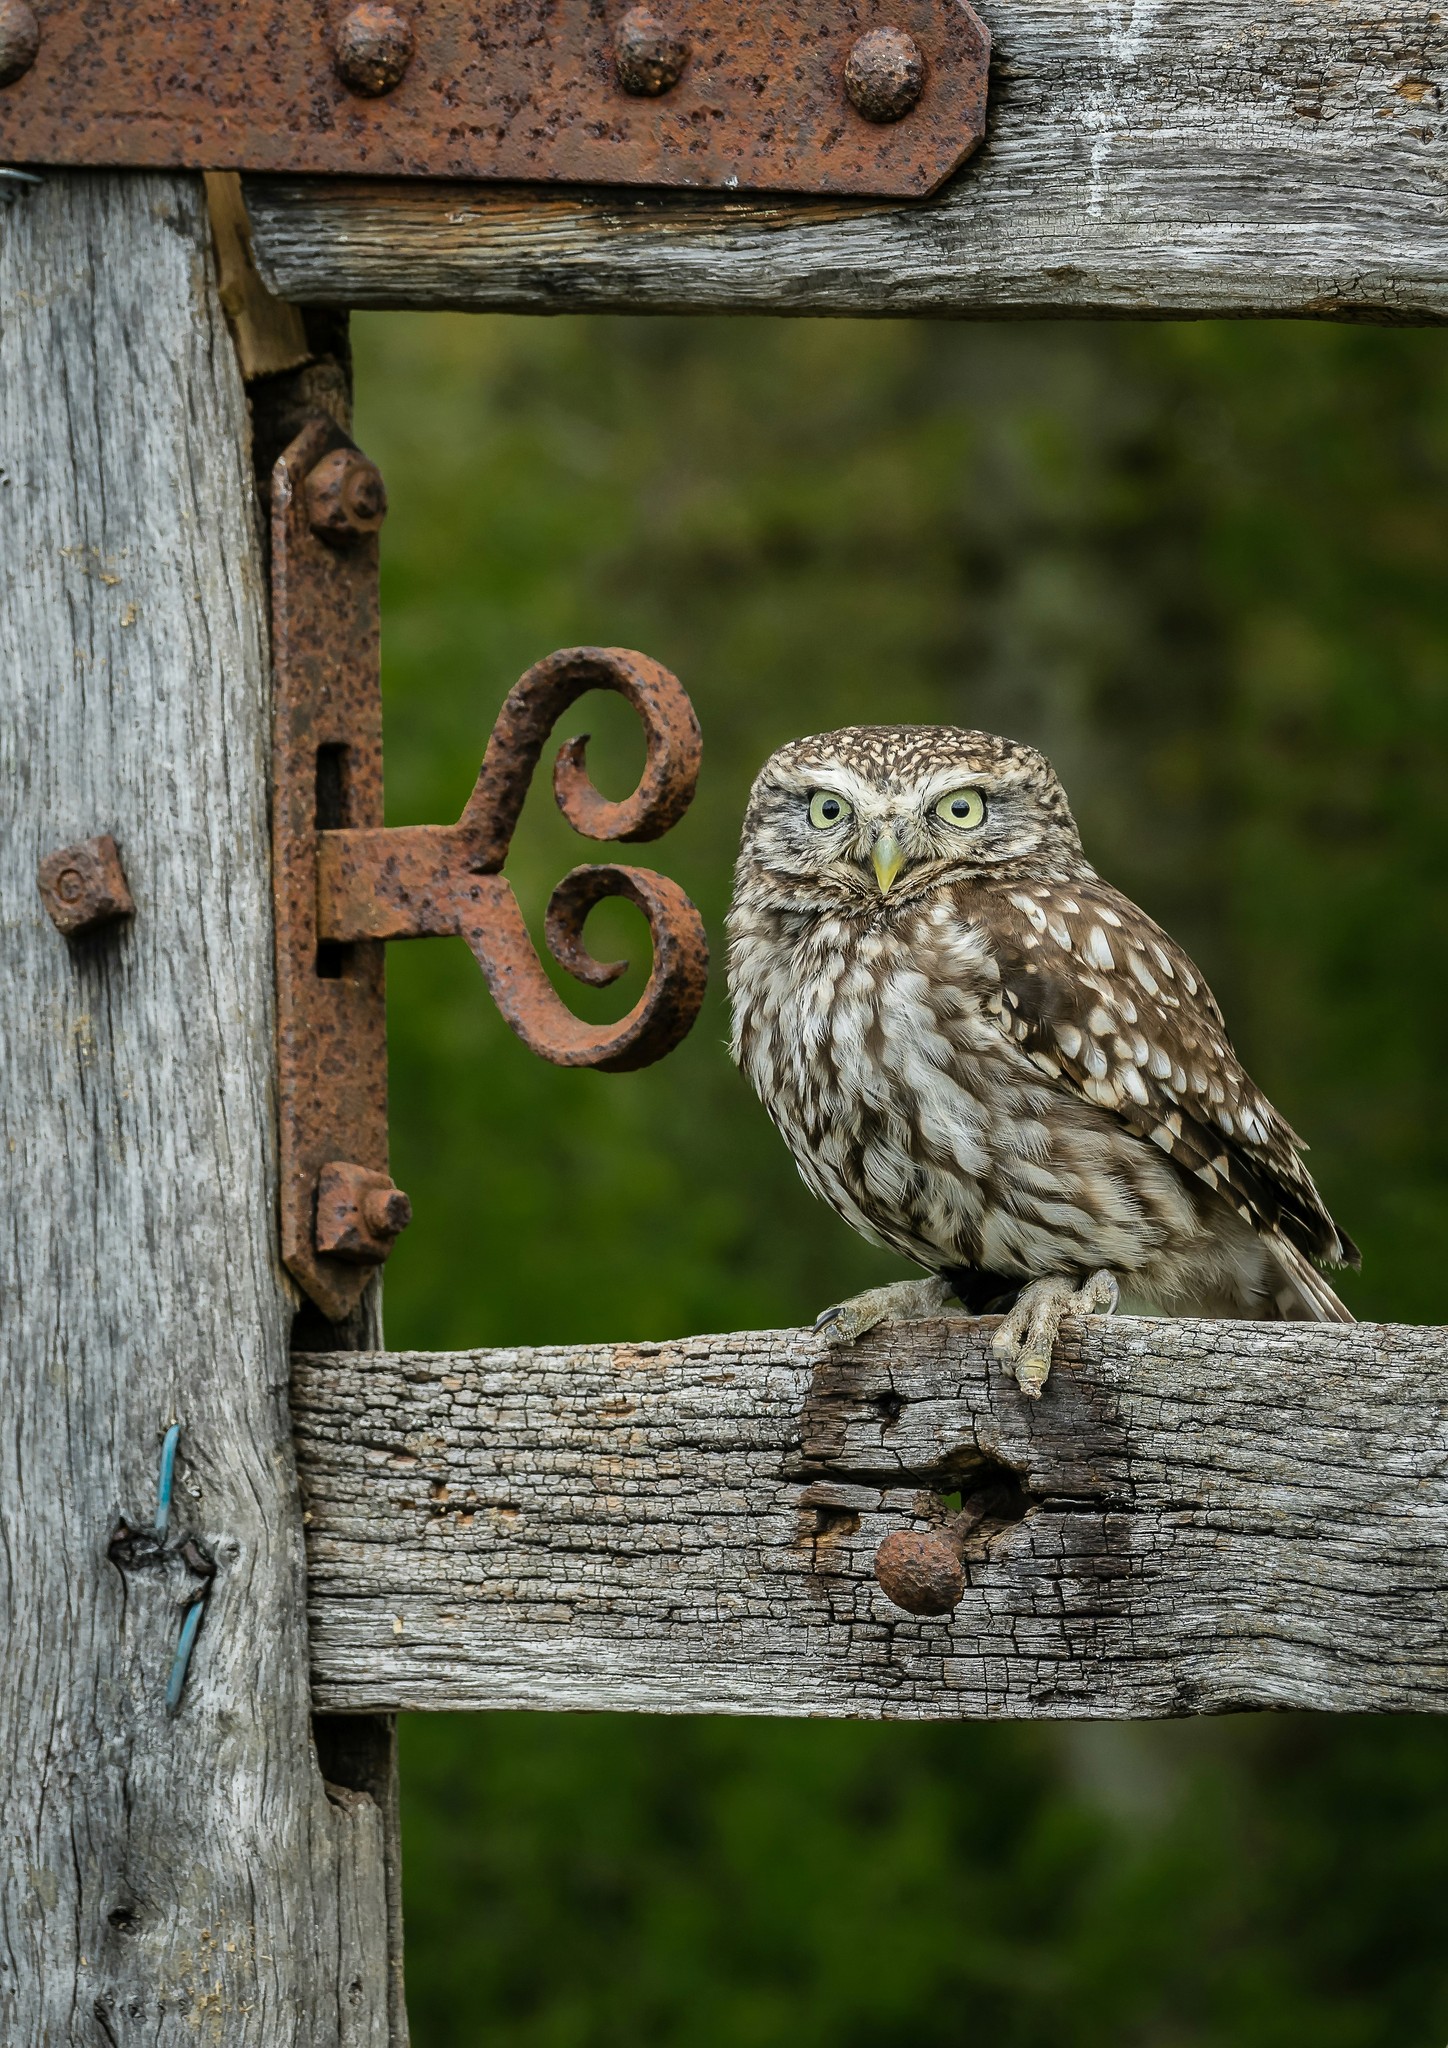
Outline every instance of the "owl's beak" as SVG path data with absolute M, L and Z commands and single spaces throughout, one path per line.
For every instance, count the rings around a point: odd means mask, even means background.
M 872 863 L 881 894 L 886 895 L 905 864 L 905 855 L 893 830 L 887 826 L 878 834 L 872 849 Z

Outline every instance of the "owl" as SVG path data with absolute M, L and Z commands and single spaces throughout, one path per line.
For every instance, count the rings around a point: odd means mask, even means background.
M 848 1344 L 878 1323 L 943 1312 L 1004 1313 L 993 1344 L 1027 1396 L 1040 1397 L 1063 1315 L 1114 1311 L 1351 1322 L 1320 1269 L 1361 1263 L 1355 1245 L 1334 1223 L 1301 1159 L 1302 1142 L 1242 1069 L 1211 991 L 1183 949 L 1089 865 L 1063 788 L 1043 755 L 1010 739 L 951 727 L 880 727 L 846 729 L 787 744 L 766 762 L 749 797 L 728 925 L 733 1055 L 789 1146 L 805 1184 L 866 1238 L 923 1268 L 927 1278 L 872 1290 L 825 1312 L 817 1326 L 826 1344 Z

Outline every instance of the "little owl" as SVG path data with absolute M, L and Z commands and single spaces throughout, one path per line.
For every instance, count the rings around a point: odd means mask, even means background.
M 795 741 L 770 757 L 750 793 L 728 927 L 734 1055 L 791 1149 L 805 1184 L 871 1242 L 901 1254 L 933 1277 L 865 1292 L 820 1317 L 823 1341 L 849 1344 L 875 1324 L 949 1310 L 1007 1310 L 994 1344 L 1027 1395 L 1040 1396 L 1062 1315 L 1107 1310 L 1348 1322 L 1353 1319 L 1316 1268 L 1359 1264 L 1357 1248 L 1334 1224 L 1299 1156 L 1303 1144 L 1240 1066 L 1212 993 L 1180 946 L 1088 864 L 1064 791 L 1044 756 L 1010 739 L 947 727 L 859 727 Z

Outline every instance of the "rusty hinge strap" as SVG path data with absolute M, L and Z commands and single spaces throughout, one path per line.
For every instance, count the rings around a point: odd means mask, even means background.
M 101 7 L 0 0 L 0 162 L 587 183 L 911 197 L 931 192 L 980 144 L 984 131 L 990 36 L 966 0 L 658 0 L 555 6 L 548 0 L 359 0 L 109 0 Z
M 689 700 L 674 677 L 646 657 L 620 649 L 570 649 L 539 662 L 511 690 L 495 725 L 475 788 L 457 825 L 387 829 L 382 826 L 381 710 L 378 670 L 377 535 L 386 503 L 379 475 L 331 421 L 318 417 L 279 459 L 273 485 L 273 628 L 276 704 L 274 817 L 283 1255 L 294 1276 L 329 1317 L 346 1314 L 410 1213 L 388 1178 L 383 944 L 389 939 L 458 935 L 467 941 L 506 1020 L 531 1049 L 555 1063 L 619 1071 L 648 1064 L 676 1046 L 698 1016 L 707 977 L 707 945 L 699 915 L 677 884 L 647 870 L 605 863 L 578 867 L 553 890 L 544 930 L 552 957 L 580 982 L 607 987 L 627 964 L 594 960 L 582 942 L 585 917 L 606 896 L 631 900 L 648 919 L 655 954 L 644 993 L 620 1022 L 603 1028 L 580 1021 L 555 994 L 501 870 L 531 777 L 556 718 L 590 688 L 621 693 L 641 715 L 648 749 L 644 772 L 632 797 L 611 803 L 588 780 L 584 739 L 565 743 L 554 766 L 555 797 L 569 823 L 595 841 L 655 839 L 683 815 L 698 779 L 701 735 Z

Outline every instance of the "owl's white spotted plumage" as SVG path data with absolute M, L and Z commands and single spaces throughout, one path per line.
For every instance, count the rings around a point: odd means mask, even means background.
M 1115 1303 L 1154 1313 L 1351 1320 L 1318 1268 L 1359 1262 L 1355 1246 L 1334 1224 L 1300 1158 L 1301 1142 L 1241 1068 L 1210 990 L 1181 947 L 1088 865 L 1062 786 L 1041 754 L 1007 739 L 950 727 L 865 727 L 792 742 L 769 759 L 750 794 L 730 916 L 729 974 L 736 1058 L 789 1145 L 805 1183 L 866 1237 L 914 1261 L 939 1280 L 866 1296 L 836 1312 L 826 1338 L 849 1339 L 882 1318 L 956 1300 L 975 1313 L 1020 1295 L 997 1340 L 1028 1392 L 1039 1393 L 1061 1314 Z

